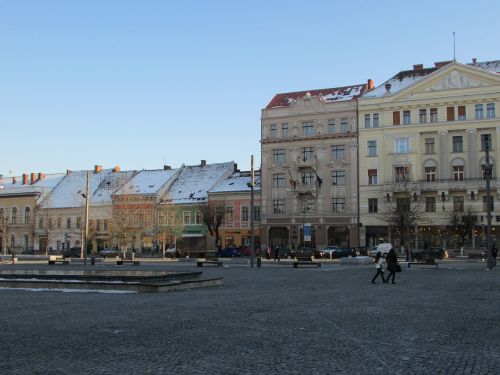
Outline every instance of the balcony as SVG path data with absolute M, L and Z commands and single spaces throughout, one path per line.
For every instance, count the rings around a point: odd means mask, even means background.
M 316 183 L 310 184 L 306 184 L 298 183 L 296 186 L 295 191 L 296 193 L 301 194 L 310 194 L 315 196 L 317 191 L 317 188 Z
M 424 192 L 441 191 L 469 191 L 486 190 L 486 180 L 479 178 L 474 178 L 472 179 L 457 180 L 451 179 L 440 179 L 435 181 L 399 182 L 385 183 L 383 187 L 383 192 L 403 192 L 406 190 L 413 192 L 418 191 Z M 500 189 L 500 180 L 496 179 L 491 179 L 491 189 Z
M 296 160 L 296 164 L 298 168 L 308 168 L 315 167 L 317 163 L 317 160 L 316 155 L 311 155 L 313 156 L 305 157 L 298 157 Z

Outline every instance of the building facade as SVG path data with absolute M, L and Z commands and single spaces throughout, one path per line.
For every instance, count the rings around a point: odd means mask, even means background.
M 490 161 L 493 166 L 492 191 L 493 225 L 500 224 L 500 208 L 498 202 L 500 191 L 499 168 L 496 162 L 500 156 L 500 119 L 498 112 L 500 97 L 500 61 L 481 63 L 474 60 L 472 64 L 461 64 L 455 61 L 438 63 L 430 69 L 416 64 L 412 70 L 400 72 L 380 86 L 368 92 L 359 100 L 360 210 L 361 246 L 370 247 L 381 242 L 391 242 L 399 246 L 401 239 L 388 224 L 387 216 L 394 204 L 406 196 L 411 198 L 412 205 L 420 205 L 421 209 L 417 225 L 412 233 L 415 240 L 414 247 L 439 246 L 459 246 L 456 236 L 452 235 L 452 217 L 462 220 L 468 214 L 477 223 L 471 231 L 470 245 L 475 248 L 484 236 L 487 206 L 484 172 L 486 147 L 489 147 Z
M 352 86 L 308 91 L 277 94 L 262 112 L 261 125 L 261 143 L 262 177 L 261 198 L 262 206 L 261 239 L 263 245 L 270 245 L 294 249 L 306 245 L 319 248 L 328 245 L 358 247 L 358 199 L 357 98 L 365 92 L 368 85 L 362 84 Z

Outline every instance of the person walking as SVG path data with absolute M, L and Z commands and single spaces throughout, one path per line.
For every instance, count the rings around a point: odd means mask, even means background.
M 280 261 L 280 251 L 279 246 L 276 246 L 276 247 L 274 251 L 274 261 Z
M 387 283 L 391 277 L 392 275 L 392 284 L 396 284 L 395 281 L 395 275 L 397 271 L 398 267 L 397 256 L 395 250 L 391 248 L 386 257 L 387 267 L 389 274 L 386 279 Z
M 380 252 L 377 252 L 375 259 L 376 268 L 377 272 L 375 276 L 373 277 L 372 282 L 373 284 L 377 283 L 375 281 L 379 275 L 380 275 L 384 283 L 386 283 L 387 282 L 385 278 L 384 279 L 383 270 L 382 257 Z
M 269 260 L 270 260 L 271 250 L 271 246 L 268 245 L 266 249 L 266 259 Z
M 496 266 L 497 261 L 496 258 L 497 260 L 498 251 L 496 245 L 493 245 L 492 250 L 492 262 L 493 266 Z

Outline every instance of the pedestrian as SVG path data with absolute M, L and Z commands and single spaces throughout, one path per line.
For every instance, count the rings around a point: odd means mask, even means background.
M 388 272 L 389 270 L 389 275 L 387 276 L 386 281 L 388 282 L 392 275 L 392 284 L 396 284 L 395 281 L 395 275 L 398 270 L 398 266 L 397 257 L 395 250 L 391 248 L 388 253 L 386 257 L 387 267 Z
M 375 259 L 376 268 L 377 272 L 375 276 L 373 277 L 372 282 L 373 284 L 377 283 L 375 281 L 378 276 L 380 275 L 384 283 L 386 283 L 387 282 L 384 277 L 383 273 L 384 271 L 383 270 L 382 257 L 380 252 L 377 252 Z
M 278 246 L 277 245 L 274 253 L 274 261 L 278 260 L 279 262 L 280 260 L 280 256 L 279 254 L 280 250 Z
M 271 252 L 271 246 L 268 245 L 266 249 L 266 259 L 269 260 L 270 260 Z
M 496 266 L 496 260 L 498 253 L 498 251 L 496 245 L 493 245 L 492 250 L 492 262 L 493 266 Z

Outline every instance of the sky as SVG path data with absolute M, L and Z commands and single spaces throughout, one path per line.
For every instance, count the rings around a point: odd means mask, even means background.
M 499 60 L 500 2 L 496 1 L 318 1 L 243 1 L 65 0 L 0 0 L 0 174 L 7 176 L 33 172 L 54 173 L 92 168 L 96 165 L 136 170 L 199 164 L 202 159 L 210 163 L 235 161 L 242 170 L 249 170 L 251 154 L 255 155 L 256 169 L 260 164 L 260 112 L 277 93 L 318 89 L 365 83 L 370 77 L 378 86 L 400 71 L 411 69 L 413 64 L 432 66 L 434 62 L 453 59 L 453 31 L 456 35 L 456 59 L 467 64 L 475 57 L 480 61 Z

